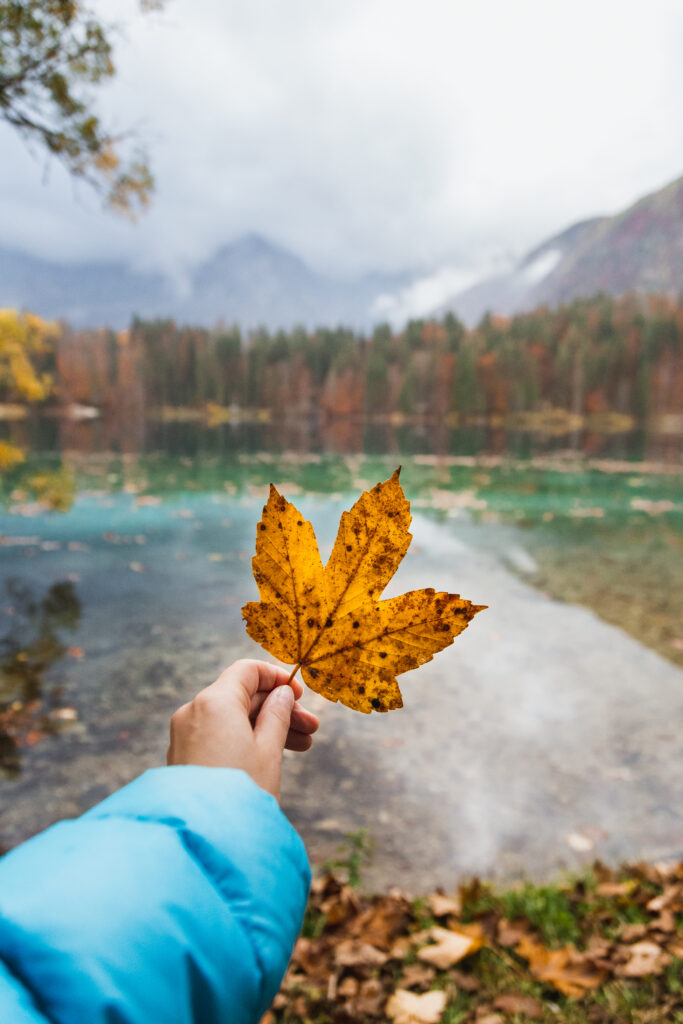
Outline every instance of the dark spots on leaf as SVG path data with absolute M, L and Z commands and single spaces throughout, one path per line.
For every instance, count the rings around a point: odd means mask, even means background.
M 266 531 L 266 525 L 262 523 L 260 525 L 260 530 L 262 531 Z
M 363 694 L 365 694 L 365 686 L 363 685 L 359 685 L 358 688 L 358 693 L 362 695 Z
M 277 599 L 280 599 L 281 597 L 281 593 L 278 591 L 276 591 L 275 595 Z
M 353 622 L 353 628 L 355 629 L 359 628 L 359 623 L 357 620 Z
M 384 651 L 380 652 L 379 653 L 379 657 L 383 659 L 387 657 L 387 652 L 382 652 Z
M 374 697 L 371 701 L 373 708 L 378 709 L 381 707 L 381 703 L 379 699 Z
M 303 524 L 302 520 L 298 520 L 297 522 L 297 526 L 302 526 Z
M 332 618 L 328 617 L 325 623 L 325 627 L 327 628 L 331 627 L 333 624 Z
M 348 551 L 352 551 L 352 545 L 348 544 L 350 545 L 346 545 L 346 550 Z
M 307 623 L 307 624 L 309 627 L 313 627 L 315 623 L 313 618 L 308 618 Z
M 309 671 L 310 676 L 314 679 L 317 679 L 320 671 L 314 668 L 310 668 Z

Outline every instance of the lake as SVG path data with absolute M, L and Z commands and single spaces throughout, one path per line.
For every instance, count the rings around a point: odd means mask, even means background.
M 238 656 L 266 656 L 246 635 L 239 608 L 257 595 L 250 567 L 257 519 L 271 480 L 314 524 L 324 559 L 334 539 L 341 510 L 402 463 L 402 482 L 412 504 L 414 541 L 387 594 L 430 585 L 490 606 L 451 647 L 417 672 L 399 678 L 406 706 L 400 711 L 366 717 L 306 692 L 304 700 L 322 719 L 313 752 L 286 756 L 283 804 L 317 862 L 334 855 L 345 834 L 365 827 L 376 848 L 367 880 L 378 887 L 451 885 L 466 872 L 502 877 L 542 876 L 593 858 L 682 856 L 683 848 L 683 765 L 677 728 L 683 708 L 683 486 L 679 439 L 653 439 L 641 434 L 570 437 L 503 433 L 484 426 L 460 431 L 341 423 L 326 431 L 268 424 L 208 428 L 196 423 L 149 423 L 136 429 L 135 445 L 125 445 L 126 426 L 49 421 L 23 427 L 32 453 L 5 490 L 5 510 L 0 512 L 0 802 L 0 843 L 6 849 L 61 817 L 80 813 L 147 767 L 164 762 L 170 713 Z M 49 512 L 33 501 L 29 478 L 56 471 L 74 492 L 67 512 Z

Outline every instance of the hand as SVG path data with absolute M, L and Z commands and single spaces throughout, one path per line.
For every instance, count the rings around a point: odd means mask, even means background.
M 243 769 L 261 787 L 279 799 L 283 749 L 306 751 L 312 746 L 312 735 L 319 727 L 318 718 L 295 703 L 303 692 L 302 684 L 294 679 L 288 686 L 289 672 L 269 663 L 244 659 L 236 662 L 223 672 L 216 682 L 205 688 L 190 702 L 179 708 L 172 716 L 170 726 L 170 744 L 167 755 L 168 765 L 192 764 Z

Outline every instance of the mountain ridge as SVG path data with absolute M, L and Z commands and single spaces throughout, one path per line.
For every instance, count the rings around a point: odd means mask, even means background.
M 116 329 L 128 326 L 134 315 L 148 320 L 157 317 L 200 326 L 213 326 L 218 320 L 247 327 L 289 328 L 299 324 L 309 327 L 341 323 L 364 330 L 373 324 L 372 304 L 383 291 L 401 289 L 414 278 L 409 272 L 390 274 L 369 273 L 350 279 L 336 278 L 313 271 L 299 256 L 257 234 L 247 234 L 222 247 L 187 274 L 183 288 L 159 271 L 136 271 L 121 261 L 61 264 L 14 250 L 0 248 L 0 305 L 27 309 L 52 319 L 63 319 L 76 328 L 107 326 Z
M 614 216 L 599 216 L 575 223 L 542 242 L 523 257 L 511 271 L 487 278 L 456 294 L 440 306 L 436 313 L 454 312 L 469 324 L 477 322 L 487 312 L 504 315 L 527 311 L 541 305 L 554 306 L 601 292 L 616 296 L 632 291 L 676 295 L 683 289 L 683 176 L 642 198 Z

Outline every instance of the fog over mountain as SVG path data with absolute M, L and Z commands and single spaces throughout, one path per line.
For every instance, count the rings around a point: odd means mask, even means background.
M 212 327 L 218 320 L 247 327 L 289 328 L 299 324 L 307 327 L 344 325 L 365 331 L 384 319 L 400 327 L 410 318 L 453 311 L 468 324 L 475 324 L 486 311 L 505 315 L 605 292 L 615 296 L 631 290 L 678 295 L 683 289 L 683 176 L 614 216 L 593 218 L 573 225 L 534 248 L 512 270 L 483 278 L 463 289 L 475 275 L 448 266 L 424 272 L 368 273 L 354 277 L 337 277 L 316 271 L 293 253 L 256 234 L 249 234 L 222 248 L 183 277 L 174 278 L 157 271 L 134 270 L 124 262 L 63 264 L 8 249 L 0 249 L 0 305 L 29 309 L 47 317 L 67 320 L 74 327 L 99 326 L 126 327 L 134 316 L 145 318 L 171 318 L 178 322 Z M 450 290 L 453 298 L 442 302 Z
M 248 235 L 222 248 L 182 280 L 174 280 L 158 272 L 135 271 L 122 262 L 67 264 L 52 262 L 7 249 L 0 249 L 0 306 L 25 308 L 50 318 L 67 320 L 74 327 L 98 326 L 127 327 L 133 316 L 171 318 L 178 322 L 212 327 L 219 320 L 247 327 L 262 325 L 271 328 L 344 324 L 365 330 L 380 318 L 381 297 L 401 293 L 415 276 L 408 274 L 367 274 L 349 280 L 316 273 L 295 255 L 257 235 Z
M 439 313 L 453 311 L 469 324 L 475 323 L 487 312 L 509 315 L 545 304 L 552 306 L 579 297 L 588 297 L 600 291 L 616 296 L 632 290 L 644 293 L 660 293 L 678 296 L 683 290 L 683 176 L 663 188 L 644 197 L 621 213 L 610 217 L 598 217 L 575 224 L 544 242 L 525 256 L 512 271 L 487 278 L 456 294 L 438 309 Z

